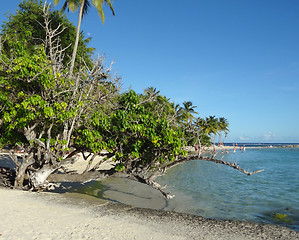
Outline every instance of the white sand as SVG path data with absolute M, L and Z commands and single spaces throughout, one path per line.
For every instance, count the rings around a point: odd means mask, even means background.
M 36 196 L 39 193 L 32 193 L 12 190 L 0 189 L 0 208 L 1 214 L 0 229 L 1 239 L 9 240 L 26 239 L 31 240 L 36 239 L 40 240 L 53 239 L 133 239 L 187 239 L 179 236 L 174 236 L 171 234 L 141 223 L 128 217 L 124 219 L 117 216 L 95 214 L 85 207 L 77 207 L 73 205 L 57 204 L 53 198 L 53 201 L 42 199 Z

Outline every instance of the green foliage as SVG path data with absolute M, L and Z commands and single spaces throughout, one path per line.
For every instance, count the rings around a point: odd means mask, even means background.
M 73 12 L 77 11 L 80 6 L 82 3 L 83 1 L 83 15 L 87 14 L 88 11 L 91 5 L 93 5 L 96 9 L 101 19 L 102 23 L 104 23 L 105 19 L 105 17 L 103 9 L 103 5 L 104 3 L 107 4 L 112 12 L 113 15 L 115 15 L 115 13 L 111 2 L 113 1 L 111 0 L 90 0 L 92 1 L 86 0 L 82 1 L 78 0 L 65 0 L 64 4 L 62 8 L 62 12 L 66 10 L 69 10 Z M 54 0 L 54 4 L 57 5 L 60 1 L 61 0 Z
M 125 166 L 123 164 L 117 163 L 115 167 L 115 170 L 119 172 L 125 170 Z
M 197 107 L 195 106 L 191 106 L 193 105 L 192 102 L 188 101 L 183 102 L 183 104 L 184 107 L 182 111 L 182 116 L 184 120 L 185 118 L 185 121 L 193 122 L 191 121 L 195 119 L 196 118 L 192 115 L 194 114 L 198 114 L 199 113 L 194 110 Z
M 90 129 L 80 129 L 77 133 L 76 143 L 79 147 L 86 143 L 93 151 L 99 151 L 105 148 L 108 151 L 115 153 L 115 159 L 118 163 L 116 171 L 131 171 L 137 167 L 143 168 L 159 166 L 164 163 L 174 160 L 176 156 L 186 154 L 182 149 L 184 142 L 182 141 L 183 133 L 181 129 L 170 126 L 165 118 L 158 117 L 151 111 L 147 108 L 148 104 L 141 104 L 140 97 L 132 90 L 121 95 L 119 99 L 119 109 L 109 115 L 105 115 L 99 112 L 95 113 L 90 122 Z
M 46 32 L 43 26 L 44 25 L 43 12 L 43 1 L 35 0 L 22 0 L 18 7 L 18 11 L 14 14 L 8 15 L 8 21 L 2 25 L 2 36 L 6 39 L 11 38 L 12 42 L 5 41 L 3 44 L 3 49 L 7 56 L 13 49 L 12 44 L 16 41 L 20 43 L 27 43 L 23 45 L 29 50 L 34 52 L 36 48 L 40 48 L 43 44 L 43 40 L 46 39 Z M 51 28 L 56 29 L 61 24 L 65 29 L 60 35 L 61 45 L 62 49 L 65 49 L 65 55 L 64 64 L 67 64 L 70 60 L 70 56 L 72 55 L 73 47 L 72 41 L 76 36 L 76 28 L 65 16 L 59 13 L 61 12 L 50 9 Z M 78 56 L 82 57 L 87 64 L 91 65 L 91 56 L 93 52 L 93 48 L 86 47 L 88 42 L 89 42 L 90 38 L 85 39 L 84 33 L 82 31 L 80 34 L 78 48 Z M 78 58 L 76 62 L 77 66 L 82 61 Z M 46 53 L 48 53 L 48 49 L 46 49 Z
M 48 140 L 43 135 L 51 125 L 53 137 L 58 136 L 66 123 L 80 114 L 80 108 L 82 108 L 82 101 L 78 101 L 78 104 L 74 104 L 74 100 L 70 91 L 74 86 L 73 80 L 67 78 L 65 70 L 54 73 L 51 63 L 47 55 L 47 48 L 42 44 L 33 46 L 35 39 L 39 35 L 45 38 L 44 33 L 39 32 L 41 28 L 35 28 L 32 21 L 38 20 L 42 21 L 41 10 L 41 3 L 37 4 L 37 1 L 23 1 L 20 5 L 20 11 L 14 16 L 10 15 L 10 22 L 4 24 L 3 37 L 5 47 L 2 50 L 1 57 L 2 61 L 0 67 L 0 120 L 0 144 L 21 142 L 31 146 L 34 142 L 24 135 L 25 129 L 29 129 L 35 126 L 35 137 L 40 135 L 44 143 Z M 64 19 L 56 12 L 52 12 L 53 16 L 58 17 L 57 24 Z M 56 143 L 52 138 L 49 145 L 53 146 L 56 144 L 64 145 L 64 143 L 57 140 Z M 25 22 L 24 26 L 18 22 Z M 26 28 L 26 24 L 31 26 Z M 17 29 L 12 29 L 15 25 Z

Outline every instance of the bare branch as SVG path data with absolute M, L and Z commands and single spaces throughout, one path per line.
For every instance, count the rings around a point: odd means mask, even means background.
M 52 122 L 48 129 L 47 134 L 48 136 L 46 137 L 48 137 L 46 146 L 47 150 L 50 150 L 50 146 L 51 136 L 51 132 L 53 125 L 53 124 Z
M 204 157 L 196 155 L 189 155 L 186 157 L 179 157 L 179 160 L 177 160 L 169 164 L 164 167 L 165 169 L 166 170 L 184 162 L 186 162 L 192 160 L 201 160 L 214 162 L 220 164 L 226 165 L 231 167 L 249 176 L 263 171 L 265 170 L 261 170 L 250 172 L 245 170 L 235 163 L 230 162 L 221 160 L 211 157 Z
M 16 166 L 20 166 L 20 164 L 18 160 L 17 156 L 12 150 L 11 152 L 10 150 L 9 155 L 16 165 Z
M 175 197 L 175 196 L 170 193 L 164 191 L 164 188 L 165 190 L 166 186 L 161 186 L 160 184 L 153 180 L 151 180 L 148 178 L 143 177 L 139 175 L 130 174 L 126 177 L 128 178 L 139 182 L 142 183 L 146 184 L 161 192 L 164 197 L 168 199 L 171 199 Z
M 89 160 L 87 165 L 84 171 L 83 170 L 83 174 L 89 171 L 89 169 L 93 161 L 97 155 L 95 154 L 93 154 L 93 155 L 90 160 Z M 91 155 L 92 154 L 89 154 L 87 158 Z

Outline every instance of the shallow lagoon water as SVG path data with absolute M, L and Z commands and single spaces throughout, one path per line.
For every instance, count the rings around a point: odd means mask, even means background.
M 126 179 L 119 179 L 113 178 L 98 182 L 89 183 L 83 188 L 76 191 L 94 196 L 139 207 L 159 209 L 195 214 L 208 218 L 241 220 L 282 225 L 299 231 L 299 149 L 267 148 L 260 149 L 248 149 L 244 152 L 238 151 L 234 153 L 231 151 L 224 156 L 223 160 L 236 162 L 243 168 L 252 171 L 264 169 L 264 172 L 248 176 L 238 171 L 226 166 L 204 161 L 190 161 L 170 169 L 165 176 L 160 177 L 158 180 L 161 184 L 168 184 L 168 190 L 177 196 L 171 200 L 165 200 L 159 192 L 145 185 Z
M 201 161 L 191 161 L 172 169 L 163 177 L 159 179 L 160 182 L 169 185 L 172 191 L 178 194 L 176 201 L 180 202 L 179 199 L 181 195 L 189 195 L 189 202 L 184 199 L 176 210 L 200 215 L 208 218 L 225 219 L 245 220 L 257 222 L 273 223 L 283 225 L 299 231 L 299 149 L 264 148 L 262 149 L 248 149 L 244 152 L 238 151 L 235 153 L 231 152 L 225 155 L 223 159 L 228 161 L 237 162 L 241 167 L 252 171 L 264 169 L 264 172 L 249 176 L 225 166 L 215 164 L 211 162 Z

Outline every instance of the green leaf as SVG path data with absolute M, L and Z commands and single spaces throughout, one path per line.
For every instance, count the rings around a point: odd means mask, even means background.
M 119 171 L 123 171 L 125 168 L 125 166 L 123 164 L 119 163 L 117 163 L 115 167 L 115 170 L 121 172 Z

